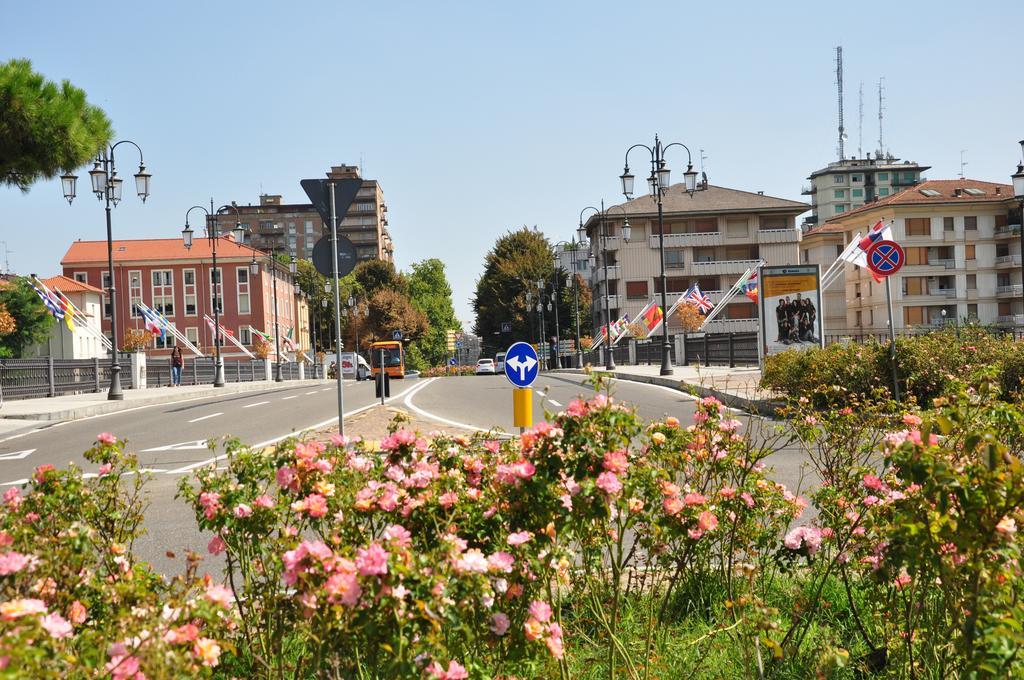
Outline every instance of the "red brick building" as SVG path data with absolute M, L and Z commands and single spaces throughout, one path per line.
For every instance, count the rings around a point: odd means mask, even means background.
M 220 324 L 251 350 L 254 340 L 249 326 L 274 335 L 273 280 L 277 276 L 278 316 L 282 337 L 290 330 L 300 348 L 308 347 L 308 315 L 304 301 L 300 300 L 287 265 L 277 263 L 271 272 L 271 261 L 267 253 L 236 243 L 229 235 L 219 238 L 217 249 L 217 276 L 212 269 L 212 249 L 210 239 L 196 236 L 191 249 L 186 249 L 181 238 L 126 240 L 113 241 L 114 271 L 121 341 L 127 329 L 145 329 L 145 322 L 135 305 L 140 301 L 161 312 L 195 345 L 212 353 L 213 335 L 203 316 L 214 317 L 214 286 L 218 286 L 221 308 Z M 64 276 L 104 289 L 108 287 L 107 241 L 75 241 L 61 260 Z M 166 339 L 154 338 L 150 354 L 167 355 L 176 342 L 168 333 Z M 105 296 L 102 314 L 102 331 L 110 336 L 110 301 Z M 243 356 L 232 343 L 224 343 L 221 350 L 225 356 Z M 260 263 L 260 273 L 254 276 L 249 267 L 254 260 Z

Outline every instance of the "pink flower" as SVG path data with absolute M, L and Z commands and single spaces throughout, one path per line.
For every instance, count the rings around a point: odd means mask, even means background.
M 378 543 L 375 542 L 370 544 L 367 548 L 361 548 L 357 551 L 357 555 L 355 565 L 357 570 L 361 576 L 380 575 L 385 575 L 388 571 L 388 564 L 389 553 L 382 548 Z
M 755 506 L 755 502 L 751 494 L 747 492 L 741 493 L 741 498 L 750 510 Z
M 621 482 L 615 474 L 616 473 L 606 471 L 597 476 L 596 486 L 602 490 L 610 496 L 617 496 L 621 491 L 623 487 Z
M 233 511 L 236 518 L 242 518 L 249 517 L 253 512 L 251 507 L 243 503 L 236 506 Z
M 531 532 L 525 531 L 509 534 L 507 539 L 507 543 L 512 546 L 516 546 L 521 545 L 531 540 L 533 536 Z
M 552 615 L 552 610 L 549 604 L 543 601 L 537 600 L 533 600 L 529 606 L 528 612 L 531 617 L 541 622 L 545 622 L 549 621 Z
M 450 660 L 448 668 L 446 672 L 442 666 L 435 661 L 425 669 L 428 675 L 436 680 L 466 680 L 469 676 L 465 668 L 455 660 Z
M 736 493 L 736 489 L 726 486 L 719 490 L 719 494 L 723 499 L 732 499 Z
M 687 532 L 688 536 L 693 540 L 699 540 L 703 535 L 703 530 L 698 527 L 691 527 Z
M 73 630 L 72 625 L 59 614 L 55 613 L 51 613 L 43 617 L 40 621 L 41 626 L 55 639 L 62 639 L 70 636 Z
M 261 495 L 254 499 L 253 503 L 256 507 L 261 508 L 269 509 L 274 507 L 274 500 L 267 495 Z
M 295 473 L 294 469 L 288 466 L 283 467 L 278 469 L 276 473 L 276 479 L 279 486 L 290 489 L 295 481 Z
M 893 580 L 893 585 L 899 589 L 903 588 L 907 585 L 911 583 L 912 579 L 910 575 L 909 575 L 904 568 L 897 577 Z
M 684 506 L 683 502 L 680 498 L 672 496 L 664 499 L 663 504 L 664 511 L 670 516 L 674 516 L 681 512 Z
M 510 627 L 510 621 L 507 615 L 501 612 L 497 612 L 491 616 L 490 630 L 497 636 L 504 636 Z
M 231 589 L 219 584 L 210 584 L 207 588 L 204 596 L 206 600 L 225 608 L 230 608 L 235 598 Z
M 221 648 L 217 642 L 209 638 L 198 638 L 193 645 L 193 654 L 204 666 L 213 667 L 218 665 L 221 652 Z
M 3 493 L 3 499 L 6 505 L 12 510 L 17 509 L 23 501 L 23 499 L 20 495 L 20 489 L 13 487 Z
M 396 547 L 404 548 L 411 546 L 411 533 L 401 525 L 394 524 L 388 527 L 384 532 L 384 536 L 386 540 Z
M 705 504 L 707 501 L 706 497 L 699 493 L 686 493 L 683 498 L 683 502 L 688 506 L 692 506 Z
M 449 491 L 439 497 L 438 502 L 441 507 L 447 509 L 456 504 L 459 498 L 457 493 L 453 491 Z
M 491 571 L 509 573 L 512 571 L 514 563 L 514 557 L 507 552 L 499 551 L 489 556 L 487 560 Z
M 68 617 L 73 624 L 82 624 L 88 617 L 87 609 L 80 601 L 76 600 L 72 602 L 69 608 L 69 612 Z
M 358 602 L 362 591 L 358 579 L 355 565 L 351 560 L 341 559 L 336 563 L 334 572 L 328 578 L 325 584 L 329 602 L 339 602 L 348 607 L 354 607 Z
M 18 599 L 0 603 L 0 619 L 8 621 L 17 619 L 24 616 L 46 612 L 46 605 L 41 599 Z
M 105 476 L 111 472 L 112 468 L 112 464 L 107 463 L 102 465 L 101 465 L 98 471 L 98 476 L 101 477 Z
M 718 525 L 718 520 L 716 516 L 709 511 L 706 510 L 701 512 L 698 518 L 698 525 L 702 531 L 708 532 L 709 531 L 714 531 Z
M 801 526 L 790 531 L 785 537 L 783 542 L 788 549 L 796 551 L 803 547 L 806 549 L 809 556 L 813 556 L 820 548 L 823 538 L 821 530 L 816 527 L 808 526 Z
M 1004 516 L 995 527 L 997 531 L 1005 535 L 1013 535 L 1017 530 L 1015 519 L 1008 516 Z
M 903 423 L 909 426 L 916 427 L 922 423 L 922 419 L 918 416 L 910 413 L 907 413 L 902 416 Z
M 628 458 L 625 450 L 619 450 L 606 452 L 603 458 L 603 467 L 606 471 L 617 474 L 621 474 L 626 472 L 629 466 Z
M 146 677 L 140 673 L 140 662 L 137 657 L 129 655 L 112 655 L 111 660 L 106 664 L 105 669 L 111 674 L 112 680 L 141 680 L 138 676 Z
M 44 481 L 46 474 L 50 472 L 55 470 L 55 466 L 51 464 L 44 464 L 37 467 L 34 472 L 33 476 L 36 481 L 40 482 Z
M 882 491 L 885 487 L 885 486 L 879 477 L 871 474 L 866 474 L 863 478 L 863 486 L 867 489 L 875 491 Z
M 209 554 L 217 555 L 225 551 L 227 546 L 223 539 L 219 535 L 215 535 L 209 542 L 207 547 Z
M 561 627 L 557 622 L 553 622 L 549 625 L 548 632 L 548 636 L 545 643 L 552 656 L 557 659 L 562 659 L 564 655 L 564 648 Z
M 479 549 L 474 548 L 467 551 L 457 560 L 454 566 L 457 573 L 486 573 L 489 568 L 489 563 L 487 559 Z
M 19 572 L 27 566 L 31 561 L 32 557 L 13 551 L 0 555 L 0 575 L 4 576 Z
M 213 519 L 216 515 L 221 506 L 220 501 L 220 494 L 215 492 L 204 492 L 199 495 L 199 501 L 204 509 L 204 514 L 207 519 Z
M 311 494 L 305 498 L 306 510 L 310 517 L 319 518 L 326 515 L 328 509 L 326 500 L 322 495 L 316 494 Z
M 115 444 L 117 441 L 116 436 L 109 432 L 103 432 L 96 436 L 97 441 L 103 444 L 110 445 Z

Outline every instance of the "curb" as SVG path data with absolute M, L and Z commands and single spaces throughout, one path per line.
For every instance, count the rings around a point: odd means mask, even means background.
M 230 395 L 261 391 L 278 391 L 292 388 L 323 384 L 330 381 L 315 379 L 296 380 L 280 383 L 272 382 L 268 386 L 265 381 L 245 383 L 228 384 L 221 388 L 209 387 L 209 391 L 194 391 L 183 395 L 179 398 L 164 394 L 119 401 L 105 401 L 53 411 L 42 411 L 34 413 L 0 413 L 0 419 L 32 420 L 39 421 L 59 421 L 74 420 L 92 416 L 108 414 L 156 404 L 169 404 L 221 395 Z
M 594 372 L 609 374 L 616 379 L 662 386 L 688 394 L 703 397 L 714 397 L 727 406 L 750 413 L 772 418 L 776 416 L 776 410 L 784 405 L 781 401 L 767 399 L 752 399 L 698 384 L 692 383 L 669 377 L 640 375 L 619 371 L 607 371 L 603 369 L 593 368 Z M 585 369 L 555 369 L 547 373 L 562 373 L 581 374 L 585 373 Z

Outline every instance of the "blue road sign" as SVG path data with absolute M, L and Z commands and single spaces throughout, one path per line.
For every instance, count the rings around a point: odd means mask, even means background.
M 900 270 L 905 262 L 905 252 L 899 244 L 890 240 L 880 240 L 869 247 L 867 253 L 868 267 L 871 271 L 880 276 L 889 276 Z
M 451 366 L 455 366 L 456 364 L 456 360 L 455 358 L 451 358 L 448 360 L 448 364 Z
M 536 379 L 539 371 L 539 362 L 537 352 L 529 343 L 519 341 L 513 344 L 507 349 L 504 365 L 505 376 L 513 386 L 521 388 L 529 387 Z
M 392 333 L 392 340 L 395 341 L 401 341 L 403 340 L 403 336 L 401 331 L 399 330 L 394 330 Z
M 463 345 L 462 341 L 456 341 L 455 346 L 457 349 L 461 349 L 463 346 Z

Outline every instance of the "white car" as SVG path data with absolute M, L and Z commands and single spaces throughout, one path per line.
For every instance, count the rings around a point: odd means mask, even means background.
M 487 358 L 478 360 L 475 372 L 478 375 L 496 375 L 494 360 Z

